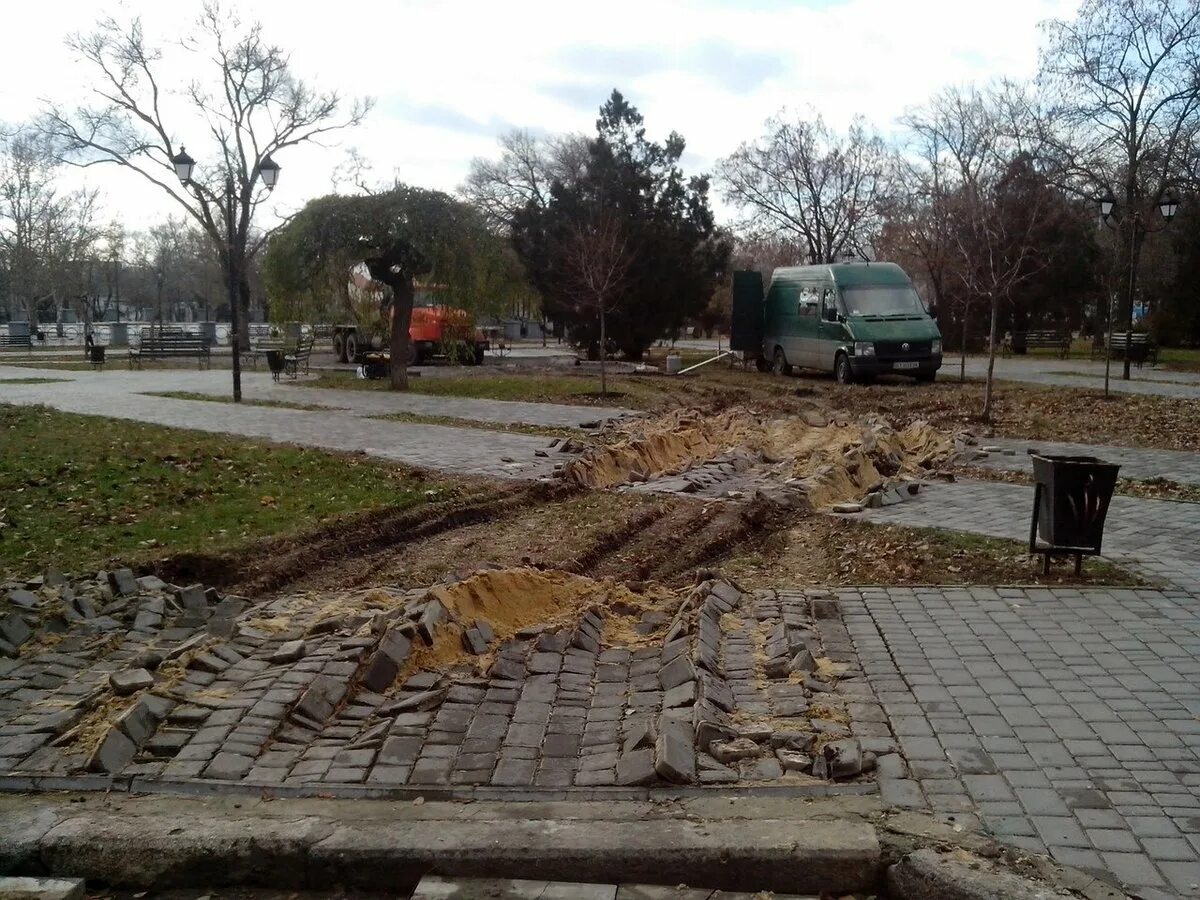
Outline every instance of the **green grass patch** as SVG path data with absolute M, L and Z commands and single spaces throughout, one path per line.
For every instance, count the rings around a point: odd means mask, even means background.
M 147 392 L 142 395 L 196 401 L 230 403 L 234 402 L 231 396 L 206 394 L 197 392 L 179 391 L 169 391 L 165 392 Z M 242 405 L 285 408 L 308 411 L 329 411 L 332 407 L 315 404 L 294 403 L 289 401 L 244 399 L 240 401 Z
M 225 549 L 251 538 L 306 530 L 340 514 L 385 506 L 403 508 L 456 492 L 456 483 L 362 457 L 261 443 L 205 433 L 56 412 L 41 407 L 0 407 L 0 577 L 32 575 L 50 564 L 69 571 L 88 571 L 115 559 L 134 565 L 166 553 Z
M 56 383 L 68 383 L 72 379 L 65 379 L 34 377 L 28 378 L 0 378 L 0 385 L 10 385 L 14 384 L 21 385 L 30 385 Z
M 580 436 L 584 433 L 581 429 L 568 427 L 551 427 L 520 423 L 508 423 L 455 417 L 409 413 L 395 413 L 367 417 L 373 419 L 418 424 L 436 425 L 463 428 L 469 428 L 549 437 Z
M 488 375 L 452 377 L 418 378 L 410 381 L 410 391 L 415 394 L 530 402 L 560 403 L 589 406 L 642 406 L 661 395 L 659 391 L 638 376 L 614 376 L 609 378 L 609 393 L 601 395 L 599 375 L 551 375 L 531 373 L 526 375 Z M 373 390 L 389 390 L 389 382 L 385 379 L 359 379 L 351 375 L 324 373 L 315 380 L 296 383 L 306 388 Z
M 46 360 L 18 361 L 0 360 L 0 365 L 10 366 L 20 368 L 27 368 L 44 369 L 58 371 L 89 371 L 94 368 L 91 363 L 84 361 L 65 362 L 57 360 L 44 359 Z

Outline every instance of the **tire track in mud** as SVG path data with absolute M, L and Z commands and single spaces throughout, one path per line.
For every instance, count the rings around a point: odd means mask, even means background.
M 327 567 L 337 571 L 384 552 L 389 554 L 408 544 L 472 524 L 499 519 L 533 504 L 558 501 L 580 490 L 567 484 L 533 484 L 495 489 L 463 498 L 437 502 L 402 510 L 380 509 L 343 518 L 306 534 L 264 539 L 221 554 L 184 553 L 165 558 L 152 567 L 155 575 L 176 583 L 196 581 L 244 595 L 255 596 L 282 590 Z M 369 577 L 370 567 L 361 577 Z

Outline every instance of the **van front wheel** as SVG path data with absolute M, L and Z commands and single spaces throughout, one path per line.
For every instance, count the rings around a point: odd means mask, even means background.
M 792 373 L 792 366 L 788 364 L 781 348 L 776 348 L 774 353 L 772 370 L 775 375 L 782 376 L 790 376 Z
M 835 365 L 835 375 L 836 381 L 840 384 L 851 384 L 855 381 L 848 357 L 845 353 L 839 353 L 836 358 Z

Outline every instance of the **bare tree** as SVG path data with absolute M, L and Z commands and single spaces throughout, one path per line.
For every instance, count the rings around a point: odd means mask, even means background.
M 811 121 L 791 120 L 780 114 L 766 122 L 767 133 L 757 141 L 743 144 L 718 165 L 726 199 L 745 212 L 744 227 L 751 235 L 780 237 L 805 249 L 809 263 L 833 262 L 851 255 L 868 257 L 881 222 L 887 155 L 881 138 L 869 132 L 861 118 L 855 119 L 844 137 L 835 133 L 818 117 Z
M 94 224 L 98 194 L 93 190 L 62 190 L 55 149 L 47 139 L 28 129 L 18 129 L 5 139 L 0 156 L 0 251 L 8 264 L 9 314 L 22 307 L 29 322 L 36 323 L 39 304 L 52 303 L 57 315 L 78 294 L 83 260 L 90 256 L 99 232 Z
M 506 233 L 510 229 L 514 215 L 530 203 L 543 208 L 549 201 L 551 187 L 556 182 L 570 184 L 577 180 L 584 170 L 588 157 L 586 137 L 572 134 L 538 138 L 527 131 L 513 130 L 499 138 L 501 153 L 497 160 L 478 158 L 472 160 L 468 176 L 459 193 L 483 213 L 491 226 Z
M 164 50 L 147 43 L 139 20 L 124 24 L 107 17 L 93 34 L 73 36 L 67 43 L 91 70 L 93 103 L 72 110 L 53 103 L 45 112 L 41 127 L 62 149 L 62 159 L 79 166 L 112 165 L 134 172 L 170 196 L 211 240 L 242 308 L 248 307 L 247 261 L 259 251 L 264 235 L 253 232 L 251 220 L 268 193 L 259 176 L 263 163 L 291 147 L 314 141 L 360 122 L 370 107 L 370 101 L 355 101 L 347 111 L 337 92 L 317 92 L 293 74 L 287 54 L 264 38 L 260 24 L 246 26 L 215 2 L 205 4 L 195 32 L 182 42 L 182 50 L 190 56 L 194 80 L 178 93 L 163 82 Z M 181 128 L 192 128 L 192 147 L 208 146 L 197 155 L 208 164 L 184 187 L 177 177 L 172 161 L 181 150 Z
M 595 312 L 599 323 L 601 394 L 607 396 L 607 314 L 614 309 L 624 288 L 629 269 L 634 257 L 619 216 L 610 210 L 597 207 L 573 225 L 567 237 L 564 258 L 566 275 L 570 282 L 568 290 L 582 311 Z
M 1125 313 L 1132 332 L 1137 274 L 1147 227 L 1148 208 L 1177 184 L 1196 177 L 1187 171 L 1200 129 L 1200 0 L 1085 0 L 1074 21 L 1052 21 L 1046 25 L 1048 41 L 1042 57 L 1040 79 L 1051 101 L 1041 135 L 1065 185 L 1083 197 L 1117 196 L 1123 208 L 1119 219 L 1129 276 Z M 1128 352 L 1123 377 L 1130 377 Z

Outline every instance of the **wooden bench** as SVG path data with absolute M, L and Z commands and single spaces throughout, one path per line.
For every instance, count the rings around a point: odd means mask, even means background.
M 34 336 L 30 335 L 0 335 L 0 347 L 7 349 L 11 347 L 23 347 L 27 350 L 34 350 Z
M 305 337 L 300 337 L 295 346 L 290 352 L 285 352 L 284 359 L 284 370 L 293 380 L 300 374 L 309 374 L 309 362 L 316 337 L 311 336 Z
M 1129 359 L 1140 368 L 1148 360 L 1152 366 L 1158 365 L 1158 348 L 1148 333 L 1140 332 L 1135 332 L 1130 335 L 1124 332 L 1113 332 L 1111 339 L 1111 344 L 1109 350 L 1109 358 L 1116 360 L 1125 360 L 1127 340 L 1129 344 Z M 1104 356 L 1105 349 L 1102 343 L 1093 347 L 1093 358 Z
M 190 335 L 177 330 L 146 330 L 141 333 L 139 347 L 129 349 L 129 369 L 140 368 L 143 361 L 150 359 L 186 358 L 193 357 L 197 359 L 199 368 L 207 368 L 210 364 L 210 345 L 208 339 L 198 335 Z
M 1015 334 L 1013 340 L 1014 349 L 1054 349 L 1058 351 L 1059 357 L 1065 359 L 1069 353 L 1071 342 L 1071 336 L 1069 332 L 1062 332 L 1054 330 L 1032 330 Z

